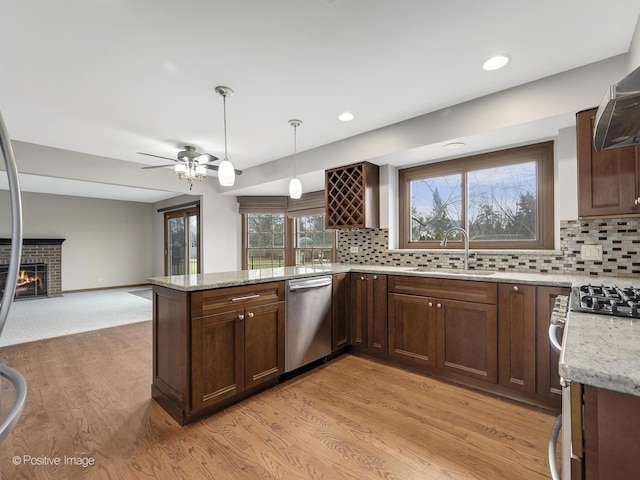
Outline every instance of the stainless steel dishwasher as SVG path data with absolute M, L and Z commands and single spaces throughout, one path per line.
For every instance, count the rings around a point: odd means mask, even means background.
M 289 372 L 329 355 L 332 349 L 332 314 L 331 310 L 332 300 L 332 276 L 327 276 L 288 280 L 285 292 L 286 309 L 285 326 L 285 372 Z

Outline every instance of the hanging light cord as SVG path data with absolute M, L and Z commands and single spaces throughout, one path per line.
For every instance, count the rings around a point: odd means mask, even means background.
M 223 94 L 223 105 L 224 125 L 224 137 L 225 151 L 225 155 L 224 159 L 228 161 L 227 150 L 227 130 L 226 109 L 226 94 L 227 93 Z
M 294 124 L 294 173 L 293 177 L 297 179 L 297 126 L 298 125 Z

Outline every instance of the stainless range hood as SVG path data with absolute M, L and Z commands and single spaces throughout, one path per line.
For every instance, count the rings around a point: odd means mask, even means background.
M 599 150 L 617 148 L 632 145 L 640 145 L 640 66 L 618 83 L 609 87 L 597 111 L 594 129 L 594 149 Z

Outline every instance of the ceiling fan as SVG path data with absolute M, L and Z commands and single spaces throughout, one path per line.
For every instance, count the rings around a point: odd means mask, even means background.
M 183 150 L 179 151 L 175 159 L 168 157 L 141 152 L 137 152 L 138 154 L 172 161 L 172 164 L 159 165 L 142 167 L 144 169 L 164 168 L 169 166 L 173 166 L 175 172 L 180 179 L 188 179 L 191 190 L 194 180 L 203 180 L 206 176 L 206 170 L 218 171 L 219 165 L 214 165 L 211 163 L 219 159 L 211 154 L 198 152 L 195 146 L 189 145 L 185 145 Z M 241 175 L 243 171 L 235 169 L 235 175 Z

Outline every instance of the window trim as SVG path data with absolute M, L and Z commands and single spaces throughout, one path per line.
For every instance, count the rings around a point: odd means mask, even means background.
M 401 249 L 462 249 L 462 242 L 448 242 L 446 247 L 441 247 L 439 242 L 410 242 L 411 234 L 410 207 L 410 183 L 415 180 L 455 174 L 463 175 L 462 201 L 466 206 L 466 172 L 515 164 L 535 157 L 538 171 L 537 180 L 537 213 L 538 239 L 533 241 L 470 241 L 470 247 L 474 249 L 503 249 L 508 250 L 541 249 L 554 249 L 554 193 L 553 164 L 554 142 L 550 141 L 522 147 L 518 147 L 418 166 L 400 170 L 398 175 L 399 187 L 399 245 Z M 465 206 L 462 214 L 467 214 Z

